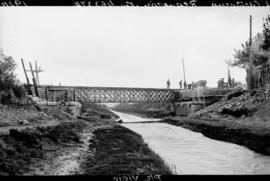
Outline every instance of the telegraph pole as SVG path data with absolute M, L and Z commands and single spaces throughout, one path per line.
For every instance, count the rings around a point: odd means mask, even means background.
M 248 89 L 253 89 L 255 87 L 254 85 L 255 81 L 254 83 L 255 78 L 254 80 L 253 69 L 253 64 L 252 57 L 253 59 L 252 54 L 253 56 L 252 47 L 252 15 L 250 15 L 250 33 L 249 48 L 249 68 L 248 72 L 249 70 L 248 77 Z
M 33 71 L 36 75 L 36 83 L 38 86 L 40 82 L 39 81 L 39 73 L 45 70 L 41 70 L 41 67 L 38 68 L 37 63 L 37 61 L 35 61 L 35 70 L 30 71 L 32 70 L 25 70 L 28 72 L 32 72 Z
M 184 81 L 185 82 L 186 81 L 185 78 L 185 70 L 184 59 L 182 59 L 183 69 Z
M 30 68 L 32 75 L 32 79 L 33 83 L 36 96 L 39 97 L 39 95 L 36 82 L 35 79 L 34 72 L 32 68 L 31 62 L 29 62 Z
M 35 61 L 35 66 L 36 70 L 35 74 L 36 72 L 36 82 L 38 86 L 39 84 L 39 77 L 38 72 L 39 74 L 37 66 L 37 61 Z
M 21 57 L 21 60 L 24 72 L 27 82 L 27 87 L 29 96 L 30 95 L 32 95 L 31 87 L 29 79 L 27 75 L 23 60 Z

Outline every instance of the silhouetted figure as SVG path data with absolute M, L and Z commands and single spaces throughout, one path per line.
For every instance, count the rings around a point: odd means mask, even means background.
M 187 84 L 185 80 L 184 83 L 184 89 L 187 89 Z
M 182 87 L 182 81 L 183 80 L 179 81 L 180 89 L 181 91 Z
M 170 89 L 170 80 L 168 78 L 167 83 L 167 89 Z

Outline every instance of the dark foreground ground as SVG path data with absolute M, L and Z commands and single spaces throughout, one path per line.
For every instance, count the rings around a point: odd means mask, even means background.
M 173 174 L 170 170 L 164 163 L 160 157 L 150 150 L 139 135 L 132 131 L 119 125 L 115 120 L 117 116 L 100 106 L 94 105 L 84 105 L 82 116 L 78 119 L 72 117 L 56 108 L 39 111 L 34 107 L 4 106 L 0 104 L 0 175 L 89 175 L 132 174 Z
M 85 173 L 92 175 L 101 175 L 105 173 L 111 175 L 123 174 L 142 175 L 158 174 L 165 175 L 172 174 L 170 169 L 157 154 L 154 153 L 143 140 L 141 136 L 134 132 L 124 127 L 117 123 L 114 119 L 111 119 L 97 129 L 95 129 L 93 133 L 93 137 L 90 141 L 89 149 L 94 151 L 94 156 L 90 155 L 87 156 L 81 167 Z M 84 105 L 85 109 L 82 115 L 86 115 L 89 113 L 93 113 L 93 109 L 97 112 L 102 113 L 104 118 L 104 115 L 109 115 L 114 118 L 118 118 L 120 117 L 111 112 L 106 109 L 93 105 Z M 83 119 L 88 120 L 95 116 L 87 116 Z
M 86 160 L 82 166 L 85 170 L 85 173 L 97 175 L 100 175 L 105 173 L 110 175 L 125 174 L 139 175 L 142 174 L 146 175 L 155 174 L 155 175 L 159 174 L 163 175 L 172 174 L 170 170 L 160 158 L 160 157 L 148 148 L 147 144 L 144 143 L 140 135 L 133 132 L 128 129 L 118 125 L 115 125 L 111 127 L 107 127 L 94 131 L 94 138 L 90 142 L 90 149 L 95 149 L 95 157 L 88 156 Z
M 265 89 L 259 89 L 251 91 L 238 90 L 229 94 L 222 100 L 186 117 L 168 116 L 164 116 L 162 122 L 185 128 L 194 131 L 199 132 L 208 137 L 213 139 L 230 142 L 245 146 L 253 151 L 267 155 L 270 155 L 270 93 Z M 145 112 L 135 110 L 136 106 L 129 105 L 128 109 L 115 109 L 118 111 L 143 115 Z M 149 107 L 145 109 L 147 117 L 151 116 L 151 111 L 146 111 L 154 108 L 149 105 L 144 105 Z M 133 106 L 135 111 L 131 111 Z M 121 107 L 125 107 L 123 104 Z M 156 115 L 152 116 L 156 118 Z

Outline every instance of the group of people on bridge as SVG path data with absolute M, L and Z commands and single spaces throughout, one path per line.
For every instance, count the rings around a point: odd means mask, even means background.
M 228 82 L 226 82 L 225 83 L 224 78 L 220 78 L 222 79 L 218 80 L 217 84 L 219 85 L 216 87 L 221 88 L 232 88 L 237 86 L 236 82 L 235 82 L 234 78 L 228 80 Z
M 179 82 L 180 90 L 185 89 L 183 90 L 188 89 L 194 89 L 195 85 L 193 81 L 191 81 L 193 82 L 189 84 L 188 85 L 186 81 L 183 82 L 181 79 Z M 167 89 L 170 89 L 170 81 L 168 78 L 167 83 Z

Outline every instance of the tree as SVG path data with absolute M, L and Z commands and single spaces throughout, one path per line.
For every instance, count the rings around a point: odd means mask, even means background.
M 254 65 L 258 65 L 262 64 L 268 60 L 268 56 L 266 52 L 264 51 L 270 51 L 270 15 L 266 15 L 268 17 L 264 18 L 263 29 L 262 33 L 258 33 L 254 38 L 253 36 L 252 45 L 251 49 L 249 46 L 249 41 L 247 41 L 243 44 L 242 45 L 242 49 L 238 50 L 237 51 L 235 48 L 233 56 L 234 58 L 235 59 L 226 61 L 226 62 L 232 66 L 238 66 L 238 67 L 247 69 L 249 66 L 249 59 L 250 51 L 252 51 L 253 55 L 253 63 Z
M 262 48 L 265 50 L 269 50 L 270 46 L 270 15 L 269 15 L 264 19 L 263 30 L 264 42 Z
M 249 58 L 250 52 L 251 50 L 254 56 L 253 59 L 253 63 L 260 62 L 263 57 L 262 57 L 263 55 L 259 53 L 262 48 L 263 40 L 263 35 L 262 33 L 258 33 L 253 39 L 252 41 L 253 43 L 251 49 L 250 46 L 249 41 L 244 42 L 246 43 L 241 44 L 242 48 L 243 49 L 238 50 L 234 49 L 234 53 L 233 55 L 234 59 L 232 60 L 225 60 L 226 63 L 231 66 L 238 66 L 238 67 L 247 69 L 249 65 Z
M 263 68 L 266 66 L 266 62 L 267 62 L 269 58 L 270 44 L 270 15 L 268 15 L 264 20 L 262 33 L 258 33 L 255 37 L 252 38 L 252 45 L 250 48 L 250 43 L 251 42 L 247 41 L 242 45 L 242 50 L 234 50 L 234 60 L 230 60 L 226 62 L 233 66 L 237 66 L 241 68 L 245 68 L 247 72 L 247 76 L 246 78 L 249 90 L 250 89 L 252 89 L 258 86 L 259 79 L 258 78 L 261 74 L 259 70 L 260 69 L 255 68 L 254 70 L 254 66 L 259 66 Z M 251 66 L 250 67 L 250 62 L 253 65 Z M 251 57 L 251 61 L 250 60 Z
M 15 78 L 14 71 L 16 67 L 16 64 L 13 58 L 9 56 L 5 56 L 1 51 L 0 58 L 0 76 L 1 80 L 14 80 Z
M 25 96 L 26 92 L 23 86 L 20 85 L 18 80 L 17 80 L 15 75 L 14 72 L 16 68 L 16 64 L 14 59 L 10 56 L 7 56 L 3 54 L 2 50 L 0 50 L 0 103 L 6 104 L 10 103 L 16 98 L 20 98 Z

